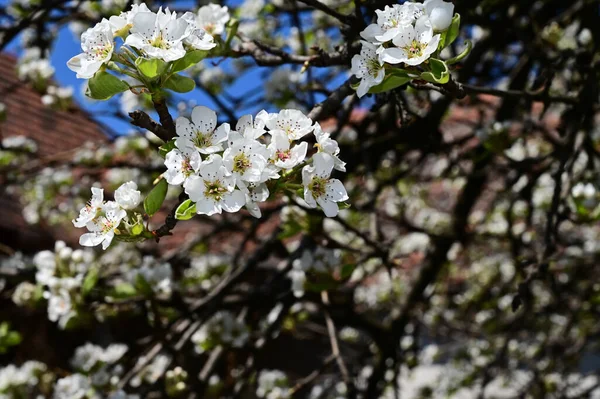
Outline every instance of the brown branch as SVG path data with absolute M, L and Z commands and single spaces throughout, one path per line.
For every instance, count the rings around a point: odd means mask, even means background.
M 277 66 L 285 64 L 298 64 L 300 65 L 309 64 L 316 67 L 326 67 L 346 65 L 349 63 L 349 53 L 346 51 L 333 52 L 331 53 L 320 50 L 318 54 L 310 55 L 300 55 L 288 53 L 277 47 L 271 46 L 256 40 L 245 41 L 236 48 L 231 50 L 230 57 L 237 58 L 247 56 L 251 56 L 259 66 Z
M 343 379 L 350 393 L 354 393 L 354 386 L 346 365 L 341 355 L 337 338 L 337 332 L 334 323 L 328 310 L 324 307 L 324 314 L 331 347 L 333 356 L 335 357 L 337 363 Z M 326 307 L 330 306 L 330 303 L 327 291 L 322 291 L 321 296 L 322 302 Z
M 317 0 L 298 0 L 321 11 L 328 15 L 329 15 L 338 20 L 344 24 L 349 25 L 356 23 L 356 21 L 353 17 L 346 15 L 340 13 L 326 5 Z
M 314 121 L 318 121 L 334 115 L 346 97 L 354 93 L 351 85 L 357 82 L 356 77 L 350 78 L 330 95 L 329 97 L 322 102 L 318 104 L 309 112 L 308 117 Z
M 167 131 L 170 139 L 176 136 L 176 132 L 175 125 L 172 117 L 168 109 L 166 101 L 164 97 L 160 95 L 154 94 L 152 97 L 153 104 L 156 111 L 158 113 L 160 122 Z
M 137 110 L 128 114 L 132 118 L 131 123 L 135 126 L 137 126 L 152 132 L 153 133 L 167 143 L 173 137 L 170 133 L 169 130 L 165 129 L 162 125 L 153 120 L 149 115 L 142 111 Z

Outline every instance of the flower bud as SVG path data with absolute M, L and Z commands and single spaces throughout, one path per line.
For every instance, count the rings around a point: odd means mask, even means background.
M 454 12 L 454 6 L 452 3 L 446 2 L 442 0 L 426 0 L 424 4 L 426 13 L 429 17 L 432 26 L 435 31 L 445 31 L 451 24 Z

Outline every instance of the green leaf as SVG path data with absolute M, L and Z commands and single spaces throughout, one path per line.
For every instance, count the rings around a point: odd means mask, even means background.
M 452 58 L 445 61 L 447 65 L 451 65 L 455 64 L 459 62 L 463 59 L 471 52 L 472 46 L 472 42 L 469 40 L 465 40 L 464 44 L 466 46 L 464 50 L 459 54 L 455 57 Z
M 194 80 L 188 77 L 180 75 L 175 74 L 170 76 L 168 80 L 163 84 L 163 88 L 168 89 L 180 93 L 186 93 L 191 91 L 195 88 L 195 84 Z
M 279 240 L 280 239 L 284 239 L 292 237 L 301 232 L 303 228 L 301 224 L 296 221 L 296 220 L 293 219 L 284 224 L 282 232 L 278 235 Z
M 14 331 L 10 331 L 6 336 L 4 340 L 5 345 L 8 346 L 15 346 L 20 344 L 22 340 L 21 336 L 18 332 Z
M 356 264 L 344 264 L 341 269 L 340 274 L 341 281 L 342 280 L 347 280 L 351 276 L 354 271 L 356 267 Z
M 423 80 L 433 83 L 444 84 L 448 82 L 450 76 L 447 65 L 443 61 L 433 58 L 429 58 L 429 65 L 431 70 L 426 72 L 422 72 L 420 76 Z
M 407 83 L 412 79 L 406 72 L 399 71 L 395 71 L 388 74 L 380 84 L 371 88 L 368 92 L 373 94 L 385 92 L 390 91 Z
M 151 286 L 141 274 L 138 274 L 135 279 L 135 288 L 142 294 L 149 297 L 153 295 L 153 291 Z
M 168 184 L 165 179 L 161 179 L 156 186 L 152 189 L 148 195 L 144 200 L 144 209 L 146 213 L 150 216 L 154 215 L 161 207 L 164 200 L 166 196 L 168 188 Z
M 438 50 L 442 50 L 450 45 L 455 41 L 458 36 L 460 29 L 460 16 L 457 12 L 454 16 L 448 29 L 440 34 L 440 40 L 438 44 Z
M 118 298 L 120 299 L 129 298 L 137 295 L 137 291 L 133 285 L 129 283 L 120 283 L 114 287 L 114 291 L 111 294 L 112 297 Z
M 175 139 L 173 139 L 160 146 L 159 149 L 159 155 L 163 158 L 165 158 L 167 153 L 168 153 L 173 150 L 176 146 L 175 143 Z
M 95 267 L 92 267 L 88 272 L 83 282 L 82 287 L 82 294 L 84 297 L 87 296 L 96 285 L 98 281 L 99 277 L 99 268 Z
M 105 71 L 98 71 L 88 82 L 88 88 L 85 94 L 89 97 L 98 100 L 107 100 L 113 96 L 129 89 L 129 85 L 115 76 Z
M 187 52 L 185 56 L 178 60 L 172 63 L 171 72 L 174 73 L 182 71 L 198 63 L 202 60 L 207 56 L 209 52 L 205 50 L 196 50 Z
M 179 205 L 179 206 L 176 210 L 175 215 L 176 220 L 188 220 L 192 218 L 196 213 L 196 204 L 189 199 L 187 199 Z
M 136 66 L 137 66 L 139 71 L 145 76 L 149 78 L 154 78 L 164 72 L 168 64 L 162 60 L 156 58 L 148 59 L 139 57 L 135 62 Z

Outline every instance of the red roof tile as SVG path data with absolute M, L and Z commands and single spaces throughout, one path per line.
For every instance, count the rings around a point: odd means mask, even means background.
M 25 83 L 20 81 L 16 73 L 16 57 L 5 53 L 0 53 L 0 101 L 6 105 L 7 119 L 0 126 L 1 137 L 24 136 L 31 138 L 38 144 L 38 159 L 53 157 L 77 148 L 89 141 L 96 142 L 107 142 L 108 138 L 86 112 L 74 106 L 66 111 L 53 110 L 43 105 L 41 99 L 42 95 Z M 4 193 L 0 198 L 0 242 L 13 248 L 24 250 L 34 250 L 51 245 L 54 239 L 65 238 L 66 231 L 42 226 L 29 226 L 22 217 L 22 209 L 17 199 Z

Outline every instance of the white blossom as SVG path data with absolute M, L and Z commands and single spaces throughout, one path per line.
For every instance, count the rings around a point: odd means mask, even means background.
M 185 56 L 186 51 L 183 45 L 183 40 L 191 33 L 188 29 L 188 24 L 184 19 L 176 17 L 176 13 L 171 13 L 167 8 L 164 12 L 161 7 L 157 13 L 149 12 L 138 12 L 133 19 L 133 25 L 131 29 L 132 34 L 127 37 L 125 43 L 142 51 L 149 57 L 161 59 L 168 62 L 177 60 Z
M 73 225 L 78 228 L 84 227 L 96 217 L 102 206 L 103 202 L 103 189 L 94 187 L 91 188 L 92 193 L 92 197 L 89 203 L 83 208 L 80 211 L 78 218 L 72 221 Z
M 277 130 L 284 132 L 290 140 L 298 140 L 313 130 L 313 123 L 311 119 L 304 115 L 301 111 L 293 109 L 285 109 L 276 114 L 263 115 L 256 119 L 261 119 L 269 129 L 272 135 Z
M 279 168 L 286 169 L 291 169 L 304 161 L 307 152 L 308 144 L 305 142 L 292 146 L 287 134 L 279 129 L 272 132 L 271 142 L 268 147 L 270 153 L 270 162 Z
M 197 21 L 196 15 L 190 12 L 186 12 L 182 17 L 188 24 L 187 31 L 187 35 L 185 39 L 184 38 L 184 43 L 190 46 L 191 48 L 199 50 L 209 50 L 215 47 L 216 44 L 212 35 L 208 33 L 202 28 L 198 26 Z
M 304 187 L 304 199 L 309 207 L 314 208 L 318 205 L 322 208 L 327 217 L 335 217 L 338 213 L 339 209 L 337 203 L 348 199 L 347 192 L 340 180 L 330 177 L 334 164 L 334 160 L 330 155 L 323 153 L 318 153 L 313 156 L 313 166 L 305 166 L 302 171 L 302 179 Z
M 235 178 L 227 170 L 223 165 L 223 161 L 220 155 L 214 154 L 200 164 L 200 176 L 192 175 L 185 181 L 184 186 L 185 191 L 191 200 L 196 203 L 196 209 L 198 214 L 212 215 L 216 213 L 221 213 L 223 209 L 228 212 L 238 212 L 245 203 L 245 195 L 239 190 L 235 189 Z
M 114 48 L 113 34 L 111 25 L 105 18 L 102 21 L 82 34 L 81 43 L 82 53 L 72 58 L 67 62 L 67 66 L 76 73 L 78 78 L 82 78 L 89 79 L 98 71 L 103 64 L 109 62 L 112 56 Z
M 164 163 L 168 170 L 163 175 L 167 182 L 172 185 L 182 185 L 188 177 L 198 172 L 202 160 L 198 151 L 192 147 L 188 146 L 180 149 L 175 148 L 166 154 Z
M 76 369 L 83 372 L 88 373 L 97 365 L 103 363 L 112 364 L 118 361 L 126 352 L 128 350 L 127 345 L 121 344 L 111 344 L 105 349 L 97 345 L 91 343 L 87 343 L 75 349 L 75 353 L 71 361 L 72 366 Z
M 145 280 L 155 293 L 162 295 L 170 295 L 172 291 L 172 269 L 170 263 L 159 263 L 155 261 L 155 259 L 150 256 L 145 256 L 140 267 L 131 270 L 128 275 L 130 281 L 135 283 L 137 279 L 141 277 Z
M 267 200 L 269 196 L 269 191 L 267 185 L 263 183 L 256 184 L 254 183 L 249 183 L 247 186 L 247 190 L 245 194 L 246 199 L 245 206 L 249 213 L 256 218 L 260 218 L 262 215 L 261 211 L 257 204 L 259 202 L 263 202 Z
M 328 154 L 333 158 L 334 162 L 334 169 L 338 170 L 342 172 L 346 172 L 345 163 L 338 157 L 340 150 L 339 146 L 336 140 L 332 139 L 331 138 L 329 133 L 323 132 L 319 123 L 315 123 L 314 130 L 314 134 L 316 138 L 318 151 Z
M 230 18 L 227 6 L 222 6 L 212 3 L 202 7 L 198 10 L 197 21 L 197 26 L 212 35 L 221 35 L 224 31 L 226 25 Z
M 137 190 L 137 185 L 134 181 L 130 181 L 123 184 L 115 191 L 114 195 L 116 203 L 122 208 L 128 210 L 133 209 L 137 207 L 141 201 L 141 192 Z
M 68 291 L 60 288 L 56 293 L 45 292 L 44 295 L 48 300 L 47 310 L 48 312 L 48 319 L 54 322 L 58 321 L 61 328 L 65 327 L 67 322 L 73 314 L 72 300 Z
M 87 223 L 87 227 L 90 232 L 82 235 L 79 241 L 80 245 L 85 246 L 95 246 L 101 244 L 103 249 L 106 249 L 110 244 L 121 221 L 126 215 L 126 211 L 120 208 L 117 203 L 111 201 L 104 204 L 102 210 L 104 214 L 92 221 Z
M 151 11 L 144 2 L 140 4 L 133 4 L 131 10 L 127 12 L 123 12 L 118 16 L 110 16 L 109 21 L 113 30 L 113 34 L 117 34 L 121 31 L 127 28 L 128 29 L 132 27 L 134 19 L 139 12 L 146 12 L 150 13 Z
M 410 25 L 403 27 L 393 39 L 393 43 L 396 47 L 385 48 L 381 53 L 381 60 L 393 64 L 402 63 L 413 66 L 422 64 L 425 61 L 436 51 L 440 38 L 439 34 L 433 35 L 433 29 L 430 22 L 426 19 L 419 19 L 414 26 Z
M 454 6 L 452 3 L 441 0 L 426 0 L 423 4 L 427 15 L 429 19 L 434 30 L 438 32 L 444 31 L 449 28 L 450 24 L 451 24 L 454 12 Z
M 241 321 L 237 320 L 235 316 L 230 311 L 219 311 L 208 320 L 192 335 L 191 340 L 195 345 L 195 349 L 197 353 L 203 353 L 220 344 L 224 344 L 239 348 L 243 347 L 249 338 L 249 328 Z
M 287 376 L 282 372 L 278 370 L 261 370 L 258 377 L 258 385 L 256 393 L 256 396 L 260 398 L 273 399 L 286 399 L 291 397 L 292 393 L 289 388 Z
M 226 141 L 230 130 L 229 124 L 226 123 L 221 125 L 217 128 L 217 114 L 212 110 L 203 106 L 197 106 L 192 110 L 191 121 L 183 116 L 176 119 L 176 132 L 178 136 L 176 139 L 176 146 L 180 149 L 187 147 L 195 147 L 201 154 L 210 154 L 222 151 L 223 147 L 222 143 Z
M 261 110 L 254 119 L 251 115 L 245 115 L 241 117 L 238 121 L 236 125 L 236 132 L 243 137 L 250 139 L 257 139 L 262 136 L 265 132 L 265 122 L 267 117 L 268 119 L 268 114 L 265 110 Z M 230 140 L 229 144 L 232 145 L 232 138 L 234 139 L 237 137 L 231 134 L 229 136 Z
M 579 182 L 573 187 L 571 191 L 573 197 L 577 198 L 590 199 L 594 198 L 596 194 L 596 190 L 592 183 L 583 183 Z
M 69 376 L 59 379 L 55 385 L 53 399 L 79 399 L 88 398 L 92 387 L 88 378 L 81 374 L 73 374 Z
M 380 56 L 377 52 L 377 47 L 374 45 L 363 40 L 360 54 L 354 55 L 351 61 L 351 73 L 361 80 L 357 90 L 357 95 L 360 97 L 364 96 L 368 92 L 370 88 L 375 86 L 381 83 L 385 76 L 385 70 Z
M 413 24 L 418 19 L 423 15 L 423 4 L 410 2 L 407 2 L 401 5 L 395 4 L 391 7 L 386 5 L 384 10 L 376 10 L 377 18 L 377 23 L 369 25 L 360 35 L 366 40 L 373 43 L 384 43 L 393 39 L 403 28 Z
M 223 156 L 223 164 L 235 179 L 236 186 L 246 192 L 247 183 L 257 183 L 262 181 L 263 172 L 267 164 L 267 160 L 269 156 L 269 150 L 263 145 L 255 140 L 245 138 L 241 138 L 234 141 L 231 146 L 224 151 Z

